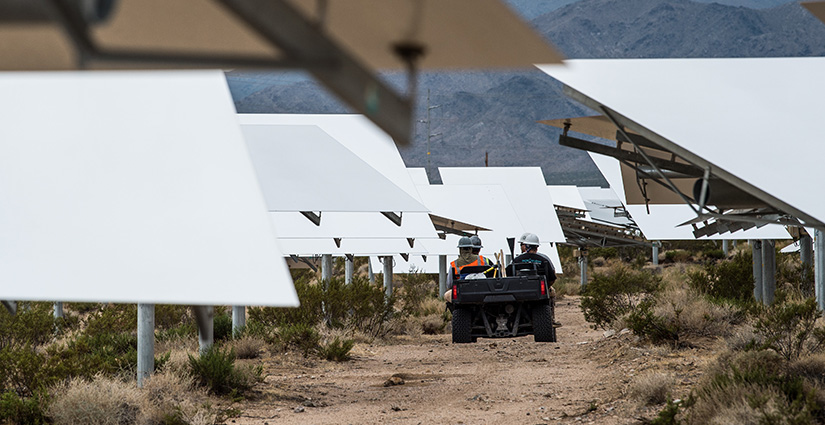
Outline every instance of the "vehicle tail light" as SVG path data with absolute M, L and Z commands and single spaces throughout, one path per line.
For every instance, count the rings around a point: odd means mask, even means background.
M 458 294 L 457 285 L 453 285 L 452 290 L 452 299 L 457 299 Z
M 545 281 L 542 280 L 540 283 L 541 296 L 542 295 L 546 295 L 547 293 Z

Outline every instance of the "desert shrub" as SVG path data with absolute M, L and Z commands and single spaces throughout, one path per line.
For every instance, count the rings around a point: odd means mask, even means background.
M 733 302 L 741 304 L 750 303 L 753 298 L 753 272 L 752 257 L 750 253 L 740 251 L 729 260 L 716 263 L 705 264 L 701 270 L 688 273 L 688 285 L 692 288 L 714 300 L 725 302 Z
M 398 280 L 399 284 L 398 291 L 402 314 L 419 316 L 422 304 L 427 300 L 437 298 L 437 285 L 431 275 L 419 272 L 411 269 L 409 273 L 401 275 Z
M 718 302 L 714 304 L 691 289 L 680 286 L 672 286 L 656 295 L 656 304 L 654 311 L 656 315 L 666 320 L 678 324 L 680 336 L 725 336 L 744 320 L 746 316 L 741 310 L 732 304 Z
M 54 345 L 47 348 L 48 360 L 46 365 L 52 377 L 59 378 L 83 377 L 89 379 L 99 373 L 110 375 L 122 373 L 127 374 L 137 373 L 137 336 L 130 333 L 103 333 L 92 335 L 83 333 L 64 345 Z
M 664 403 L 668 400 L 673 382 L 673 378 L 665 374 L 652 372 L 646 374 L 640 375 L 634 378 L 630 384 L 629 393 L 630 396 L 645 405 L 655 405 Z
M 323 322 L 332 327 L 339 328 L 357 329 L 373 337 L 383 335 L 386 331 L 387 322 L 394 312 L 395 297 L 387 298 L 381 285 L 370 284 L 367 278 L 356 276 L 350 284 L 345 284 L 343 279 L 333 277 L 325 285 L 315 284 L 305 281 L 295 281 L 295 287 L 302 305 L 297 308 L 250 308 L 248 326 L 256 326 L 260 324 L 271 327 L 279 327 L 291 325 L 302 325 L 311 327 Z
M 52 401 L 48 410 L 49 415 L 56 425 L 67 424 L 116 425 L 137 423 L 140 413 L 141 395 L 133 383 L 127 383 L 114 379 L 98 375 L 92 380 L 76 378 L 69 381 L 65 384 L 56 387 L 52 392 Z
M 213 324 L 213 335 L 215 341 L 225 341 L 229 340 L 232 336 L 233 332 L 232 327 L 232 319 L 230 314 L 221 313 L 214 316 Z
M 44 391 L 38 391 L 29 397 L 22 397 L 13 391 L 6 391 L 0 395 L 0 423 L 10 423 L 31 424 L 35 425 L 48 423 L 46 413 L 48 398 L 48 394 Z
M 179 327 L 187 323 L 194 322 L 188 306 L 163 304 L 155 305 L 155 326 L 157 330 L 165 330 Z
M 276 333 L 277 337 L 277 342 L 280 347 L 284 349 L 295 349 L 307 356 L 318 349 L 320 338 L 318 331 L 314 327 L 304 324 L 282 325 Z
M 618 249 L 614 247 L 595 247 L 588 249 L 588 256 L 592 258 L 602 257 L 604 259 L 618 258 L 619 254 Z
M 196 324 L 192 322 L 183 322 L 185 323 L 180 323 L 176 326 L 169 327 L 165 329 L 160 329 L 156 330 L 155 334 L 157 341 L 161 342 L 166 341 L 197 338 L 198 332 Z
M 333 340 L 325 344 L 321 344 L 318 349 L 319 355 L 321 358 L 332 361 L 341 362 L 351 360 L 350 350 L 354 347 L 354 341 L 349 339 L 342 340 L 336 336 Z
M 802 354 L 819 351 L 825 344 L 825 327 L 816 325 L 817 319 L 820 315 L 816 301 L 812 298 L 803 299 L 795 298 L 784 292 L 780 292 L 773 305 L 766 307 L 758 318 L 754 326 L 754 332 L 764 338 L 762 348 L 771 348 L 788 360 L 798 359 Z
M 61 376 L 55 377 L 50 376 L 46 368 L 47 362 L 47 357 L 37 350 L 37 346 L 25 345 L 18 347 L 6 347 L 0 350 L 0 393 L 11 391 L 24 397 L 33 396 L 40 388 L 51 385 L 60 380 Z
M 651 299 L 645 299 L 633 308 L 625 319 L 626 326 L 636 335 L 647 339 L 656 344 L 667 342 L 675 343 L 679 341 L 679 334 L 680 330 L 679 323 L 680 310 L 675 311 L 675 320 L 668 320 L 654 313 L 655 300 Z
M 730 423 L 766 423 L 805 424 L 824 421 L 825 417 L 822 404 L 817 402 L 817 389 L 802 377 L 791 372 L 787 361 L 776 352 L 763 350 L 723 354 L 707 372 L 702 382 L 685 405 L 685 410 L 679 414 L 687 424 Z
M 814 269 L 812 264 L 807 266 L 801 264 L 798 258 L 798 254 L 785 254 L 777 253 L 776 272 L 776 284 L 778 288 L 786 287 L 801 293 L 804 297 L 815 297 L 814 284 Z
M 211 393 L 217 395 L 240 394 L 250 389 L 254 382 L 245 374 L 235 367 L 235 353 L 231 350 L 224 350 L 217 346 L 213 345 L 196 357 L 189 355 L 189 364 L 190 372 L 198 384 L 206 388 Z
M 137 328 L 137 304 L 114 304 L 100 309 L 91 314 L 87 319 L 86 327 L 84 333 L 88 335 L 108 334 L 130 332 L 135 332 Z
M 236 357 L 240 359 L 250 359 L 259 357 L 266 343 L 260 338 L 246 335 L 230 342 L 229 345 L 236 354 Z
M 689 261 L 691 257 L 691 253 L 687 251 L 683 250 L 669 250 L 665 252 L 665 262 L 670 263 L 681 262 L 685 262 Z
M 645 299 L 650 297 L 660 288 L 661 278 L 644 270 L 636 271 L 620 265 L 603 274 L 595 273 L 583 292 L 581 302 L 581 306 L 586 320 L 592 323 L 594 327 L 606 328 Z
M 321 321 L 323 317 L 322 302 L 323 304 L 324 286 L 311 282 L 307 274 L 303 274 L 293 282 L 300 302 L 300 306 L 296 308 L 256 307 L 252 307 L 248 309 L 248 325 L 255 323 L 259 323 L 271 327 L 277 327 L 286 324 L 301 324 L 312 326 Z
M 69 303 L 66 303 L 65 306 L 67 309 L 80 314 L 84 314 L 92 312 L 99 309 L 103 307 L 103 304 L 99 303 L 87 302 L 73 302 Z
M 725 258 L 725 255 L 724 250 L 720 249 L 708 249 L 710 250 L 705 250 L 701 253 L 704 258 L 713 260 L 717 260 Z
M 19 303 L 17 313 L 13 316 L 4 308 L 0 308 L 0 344 L 0 349 L 7 347 L 18 347 L 22 345 L 42 345 L 54 338 L 55 326 L 51 303 Z

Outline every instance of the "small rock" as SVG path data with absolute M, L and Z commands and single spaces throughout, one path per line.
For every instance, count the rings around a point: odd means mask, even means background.
M 630 333 L 631 331 L 627 328 L 623 328 L 619 333 L 620 335 L 624 335 Z
M 405 385 L 405 381 L 401 378 L 397 376 L 393 376 L 384 382 L 383 386 L 386 387 L 401 385 Z
M 305 412 L 305 408 L 302 406 L 297 406 L 299 407 L 295 407 L 293 411 L 296 413 L 300 413 Z
M 608 330 L 603 333 L 605 338 L 609 338 L 615 335 L 616 333 L 616 331 L 612 330 Z

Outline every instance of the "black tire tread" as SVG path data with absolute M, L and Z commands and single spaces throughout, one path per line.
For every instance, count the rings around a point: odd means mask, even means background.
M 452 343 L 469 343 L 474 342 L 471 335 L 472 325 L 472 313 L 469 309 L 459 308 L 455 308 L 452 314 Z
M 536 342 L 556 342 L 555 329 L 553 324 L 554 316 L 553 307 L 549 304 L 534 307 L 532 311 L 533 332 Z

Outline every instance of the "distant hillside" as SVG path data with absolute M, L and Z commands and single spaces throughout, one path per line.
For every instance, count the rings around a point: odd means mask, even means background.
M 572 2 L 565 0 L 511 0 L 515 7 L 525 6 L 524 13 L 533 15 L 532 25 L 569 58 L 717 57 L 825 56 L 825 26 L 796 3 L 778 0 L 746 2 L 763 7 L 781 4 L 771 9 L 757 9 L 683 0 L 583 0 Z M 414 144 L 400 152 L 408 166 L 427 166 L 427 134 L 430 134 L 430 169 L 440 166 L 483 166 L 486 152 L 490 166 L 540 165 L 549 184 L 603 185 L 603 179 L 585 153 L 557 145 L 559 130 L 535 123 L 539 120 L 584 115 L 591 113 L 562 95 L 559 83 L 537 70 L 520 72 L 427 73 L 420 76 Z M 280 78 L 261 74 L 229 73 L 228 80 L 239 112 L 306 113 L 341 113 L 349 110 L 311 80 L 292 73 Z M 403 87 L 403 75 L 386 75 L 391 83 Z M 539 13 L 538 5 L 549 8 L 548 13 Z M 426 121 L 428 104 L 430 108 L 429 133 Z

